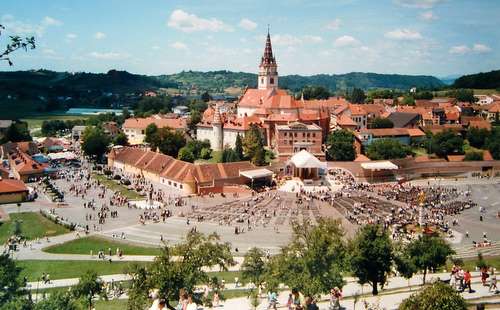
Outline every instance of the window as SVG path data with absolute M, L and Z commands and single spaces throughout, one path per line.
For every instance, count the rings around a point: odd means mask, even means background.
M 261 84 L 264 84 L 264 78 L 261 78 Z
M 309 138 L 310 137 L 310 133 L 307 133 L 307 137 Z
M 274 84 L 274 78 L 271 77 L 270 80 L 270 84 Z
M 312 137 L 316 137 L 316 134 L 314 133 L 312 133 Z
M 294 137 L 297 137 L 297 133 L 294 133 Z
M 183 187 L 182 183 L 181 185 L 180 183 L 179 188 L 182 189 Z
M 303 137 L 307 136 L 306 135 L 303 131 L 302 136 Z
M 284 132 L 284 137 L 288 136 L 287 135 L 287 132 Z
M 141 130 L 141 134 L 144 134 L 144 130 Z

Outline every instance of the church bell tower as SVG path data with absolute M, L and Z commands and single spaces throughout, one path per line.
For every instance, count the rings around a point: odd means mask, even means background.
M 278 89 L 278 76 L 276 59 L 273 55 L 270 35 L 268 30 L 267 36 L 264 53 L 261 59 L 261 62 L 259 66 L 258 81 L 258 89 Z

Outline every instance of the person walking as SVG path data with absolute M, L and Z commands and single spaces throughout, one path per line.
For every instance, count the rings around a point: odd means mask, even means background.
M 497 280 L 494 269 L 492 266 L 490 270 L 491 272 L 490 281 L 489 290 L 490 292 L 493 288 L 494 293 L 495 292 L 497 291 Z
M 469 292 L 469 293 L 473 293 L 471 286 L 471 281 L 472 277 L 470 271 L 468 270 L 466 270 L 464 274 L 464 280 L 465 288 L 468 288 Z

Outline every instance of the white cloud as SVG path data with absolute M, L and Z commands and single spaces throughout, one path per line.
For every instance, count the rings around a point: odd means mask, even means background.
M 169 19 L 167 23 L 168 26 L 185 32 L 206 31 L 218 32 L 221 31 L 233 31 L 232 27 L 219 20 L 215 18 L 206 19 L 198 17 L 194 14 L 191 14 L 179 9 L 172 11 Z
M 407 7 L 414 8 L 427 9 L 432 8 L 440 3 L 444 2 L 446 0 L 394 0 L 395 3 L 402 6 Z
M 67 33 L 65 37 L 66 37 L 66 41 L 69 42 L 70 42 L 77 38 L 78 36 L 76 34 L 72 33 Z
M 421 35 L 418 31 L 414 31 L 409 29 L 395 29 L 395 30 L 385 33 L 385 37 L 390 39 L 399 40 L 405 40 L 409 41 L 414 40 L 418 40 L 423 39 Z
M 360 44 L 360 42 L 356 39 L 354 37 L 347 35 L 345 35 L 340 37 L 335 40 L 334 45 L 337 47 L 347 47 L 356 46 Z
M 180 50 L 186 50 L 188 49 L 187 45 L 181 42 L 177 42 L 179 41 L 172 43 L 170 46 L 175 49 Z
M 341 25 L 342 21 L 338 18 L 335 19 L 326 24 L 326 28 L 332 30 L 338 30 Z
M 14 16 L 6 14 L 1 17 L 0 22 L 5 28 L 5 32 L 9 34 L 22 35 L 32 35 L 43 36 L 47 28 L 53 26 L 59 26 L 63 24 L 60 21 L 48 16 L 44 17 L 38 24 L 34 24 L 28 23 L 18 20 Z
M 302 44 L 303 40 L 298 37 L 288 34 L 275 34 L 277 35 L 273 35 L 271 39 L 273 44 L 275 45 L 282 46 L 289 46 Z
M 98 40 L 100 40 L 106 38 L 106 34 L 102 32 L 97 32 L 94 34 L 94 38 Z
M 460 45 L 458 46 L 454 46 L 450 48 L 449 53 L 454 54 L 465 54 L 470 52 L 471 50 L 468 46 L 464 45 Z
M 319 43 L 323 42 L 323 38 L 320 36 L 308 35 L 303 36 L 304 40 L 312 43 Z
M 43 54 L 48 55 L 55 55 L 56 53 L 53 49 L 45 48 L 47 49 L 43 49 L 42 52 Z
M 161 48 L 159 47 L 161 46 L 155 45 L 151 47 L 153 50 L 158 50 Z
M 454 46 L 449 49 L 449 53 L 454 54 L 458 54 L 462 55 L 470 53 L 479 53 L 477 54 L 487 53 L 492 51 L 491 47 L 488 46 L 483 44 L 477 43 L 475 43 L 470 47 L 466 45 L 462 45 Z
M 492 51 L 492 49 L 488 46 L 483 44 L 477 43 L 473 45 L 472 49 L 474 52 L 481 53 L 486 53 Z
M 128 54 L 124 54 L 115 52 L 92 52 L 88 55 L 90 56 L 97 59 L 108 60 L 114 60 L 128 58 L 129 56 Z
M 239 22 L 239 26 L 244 29 L 247 30 L 253 30 L 257 27 L 257 23 L 256 23 L 249 19 L 245 18 L 244 18 Z
M 54 18 L 47 16 L 42 20 L 41 24 L 45 26 L 61 26 L 63 23 L 60 21 Z
M 426 11 L 420 14 L 420 18 L 427 21 L 430 21 L 438 19 L 436 15 L 431 11 Z

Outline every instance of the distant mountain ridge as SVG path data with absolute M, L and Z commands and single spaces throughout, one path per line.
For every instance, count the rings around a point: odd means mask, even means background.
M 435 77 L 420 75 L 416 76 L 409 75 L 354 72 L 345 74 L 320 74 L 308 76 L 296 75 L 279 76 L 279 83 L 280 87 L 289 89 L 297 92 L 306 86 L 322 86 L 327 88 L 332 91 L 343 90 L 356 87 L 364 89 L 377 88 L 387 88 L 407 90 L 413 87 L 431 89 L 439 88 L 445 85 L 442 81 Z M 256 87 L 257 81 L 257 74 L 241 72 L 235 72 L 222 70 L 205 72 L 195 71 L 185 71 L 174 74 L 157 76 L 161 80 L 166 80 L 184 85 L 193 85 L 205 89 L 222 89 L 233 86 L 236 87 Z
M 90 73 L 82 72 L 74 73 L 43 70 L 32 70 L 29 71 L 0 72 L 0 93 L 11 92 L 16 93 L 28 89 L 41 95 L 49 94 L 68 95 L 84 91 L 96 91 L 114 93 L 120 93 L 141 92 L 148 89 L 167 88 L 178 88 L 182 90 L 196 88 L 202 91 L 208 91 L 214 93 L 222 93 L 228 87 L 256 87 L 257 75 L 252 73 L 225 71 L 211 71 L 207 72 L 185 71 L 175 74 L 152 76 L 133 74 L 126 71 L 111 70 L 106 73 Z M 309 76 L 294 75 L 280 76 L 279 86 L 294 91 L 300 91 L 303 87 L 313 85 L 325 87 L 332 91 L 343 90 L 356 87 L 364 89 L 377 88 L 389 88 L 406 90 L 412 87 L 431 89 L 443 87 L 444 83 L 434 76 L 419 76 L 392 74 L 382 74 L 355 72 L 337 75 L 321 74 Z
M 494 70 L 489 72 L 484 72 L 462 76 L 454 81 L 453 86 L 455 88 L 461 88 L 484 89 L 500 89 L 500 70 Z

